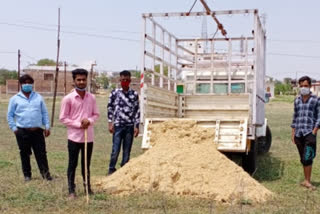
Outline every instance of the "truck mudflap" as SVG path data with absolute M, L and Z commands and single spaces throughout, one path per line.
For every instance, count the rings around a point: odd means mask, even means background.
M 214 139 L 212 139 L 215 144 L 217 144 L 217 149 L 222 152 L 235 152 L 242 153 L 247 152 L 247 139 L 248 119 L 246 118 L 239 120 L 240 119 L 235 120 L 231 119 L 217 120 L 195 119 L 190 119 L 185 118 L 181 119 L 174 119 L 177 120 L 193 120 L 197 122 L 197 124 L 201 126 L 215 129 L 215 135 Z M 151 123 L 160 123 L 170 119 L 167 118 L 145 118 L 143 137 L 142 142 L 142 149 L 149 149 L 153 146 L 150 145 L 150 138 L 152 133 L 148 127 Z

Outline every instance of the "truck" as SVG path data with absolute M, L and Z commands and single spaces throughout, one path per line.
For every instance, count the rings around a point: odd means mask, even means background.
M 257 9 L 247 9 L 243 10 L 233 10 L 197 12 L 142 13 L 143 24 L 142 41 L 142 65 L 140 83 L 140 100 L 141 122 L 143 128 L 142 149 L 149 149 L 151 132 L 147 127 L 152 123 L 160 123 L 169 119 L 188 120 L 195 120 L 198 125 L 205 127 L 213 127 L 215 131 L 213 142 L 217 145 L 217 149 L 225 154 L 240 155 L 242 159 L 242 167 L 249 173 L 254 173 L 257 168 L 257 153 L 267 153 L 270 149 L 272 138 L 271 131 L 268 125 L 268 121 L 265 117 L 266 34 Z M 218 24 L 216 34 L 211 37 L 178 36 L 172 24 L 169 28 L 174 29 L 170 32 L 164 25 L 172 16 L 180 21 L 186 20 L 186 25 L 189 25 L 188 18 L 211 17 L 217 20 L 223 16 L 227 16 L 230 23 L 237 16 L 246 17 L 251 24 L 246 27 L 250 32 L 237 32 L 237 36 L 230 35 L 224 30 L 219 37 L 217 31 L 223 29 L 222 24 Z M 237 25 L 240 31 L 242 26 Z M 188 30 L 192 29 L 191 23 Z

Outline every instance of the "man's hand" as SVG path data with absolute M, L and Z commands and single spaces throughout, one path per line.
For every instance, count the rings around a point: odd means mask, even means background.
M 137 137 L 139 134 L 139 128 L 134 128 L 134 137 Z
M 14 134 L 17 135 L 18 131 L 18 129 L 14 131 Z
M 89 127 L 90 123 L 90 121 L 86 118 L 84 119 L 82 119 L 81 123 L 81 127 L 79 128 L 86 129 Z
M 292 130 L 292 134 L 291 139 L 293 144 L 297 144 L 295 142 L 295 129 L 293 128 Z
M 110 133 L 113 134 L 114 132 L 114 127 L 112 122 L 109 122 L 109 127 L 108 128 Z
M 312 134 L 315 135 L 317 134 L 318 128 L 317 127 L 313 129 Z
M 50 135 L 50 130 L 44 130 L 44 134 L 46 138 L 47 137 Z

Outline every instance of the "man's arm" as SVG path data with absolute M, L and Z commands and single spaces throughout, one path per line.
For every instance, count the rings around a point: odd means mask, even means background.
M 93 94 L 92 96 L 92 100 L 93 98 L 92 102 L 93 110 L 91 116 L 86 119 L 83 119 L 82 121 L 82 125 L 81 127 L 85 129 L 89 127 L 89 126 L 94 124 L 99 117 L 99 115 L 100 115 L 96 104 L 96 100 Z
M 108 128 L 110 133 L 113 133 L 114 131 L 113 123 L 114 107 L 115 96 L 115 92 L 114 90 L 110 93 L 109 98 L 109 99 L 107 107 L 108 123 Z
M 14 120 L 16 107 L 16 103 L 14 98 L 11 98 L 9 102 L 7 115 L 7 119 L 9 127 L 12 131 L 16 133 L 17 131 L 17 129 L 16 124 Z
M 62 100 L 61 106 L 59 118 L 60 122 L 67 126 L 73 127 L 76 128 L 80 128 L 81 126 L 81 122 L 78 122 L 71 119 L 70 116 L 71 104 L 70 100 L 66 97 Z
M 318 130 L 319 130 L 320 126 L 320 98 L 317 98 L 317 106 L 316 110 L 317 114 L 317 119 L 315 127 L 313 130 L 313 134 L 316 135 Z
M 298 111 L 297 107 L 296 100 L 294 102 L 294 110 L 292 124 L 291 123 L 292 133 L 291 135 L 292 143 L 296 144 L 295 143 L 294 137 L 295 137 L 296 122 L 298 114 L 297 110 Z
M 137 137 L 139 133 L 140 116 L 140 110 L 139 101 L 139 97 L 137 93 L 136 95 L 136 99 L 134 105 L 135 116 L 134 119 L 135 120 L 134 123 L 135 125 L 134 136 Z
M 44 133 L 45 137 L 48 137 L 50 134 L 50 122 L 48 113 L 45 102 L 44 101 L 42 97 L 41 98 L 41 106 L 42 118 L 42 122 L 45 127 L 45 129 Z

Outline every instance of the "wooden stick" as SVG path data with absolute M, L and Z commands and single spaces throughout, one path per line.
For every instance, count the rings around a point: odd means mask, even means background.
M 87 129 L 85 129 L 85 152 L 84 150 L 85 156 L 85 180 L 86 196 L 87 204 L 89 204 L 89 200 L 88 185 L 88 175 L 87 160 Z

